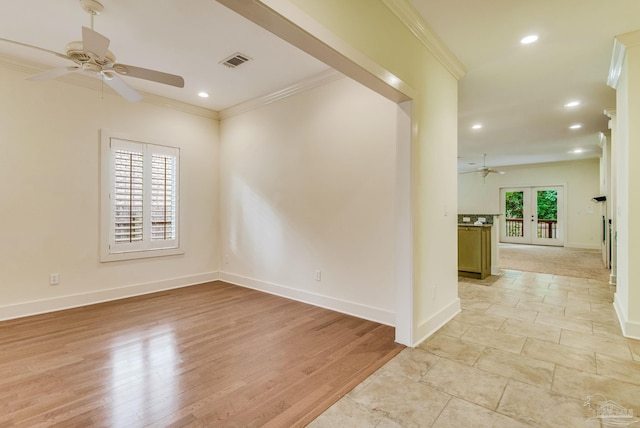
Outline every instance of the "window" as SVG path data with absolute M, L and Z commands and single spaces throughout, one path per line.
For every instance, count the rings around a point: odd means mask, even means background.
M 101 261 L 108 261 L 159 256 L 183 253 L 179 244 L 179 148 L 147 143 L 103 131 L 102 142 L 102 216 Z

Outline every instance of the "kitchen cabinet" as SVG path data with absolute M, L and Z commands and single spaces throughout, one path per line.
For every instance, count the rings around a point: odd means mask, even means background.
M 491 274 L 491 225 L 475 226 L 458 226 L 458 275 L 482 279 Z

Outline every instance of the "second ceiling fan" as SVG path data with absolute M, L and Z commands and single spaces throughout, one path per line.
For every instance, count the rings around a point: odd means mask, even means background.
M 474 170 L 463 172 L 459 174 L 464 174 L 475 173 L 483 177 L 483 178 L 487 177 L 490 173 L 501 174 L 499 175 L 505 174 L 505 171 L 499 170 L 492 168 L 486 166 L 486 159 L 487 153 L 483 154 L 483 166 L 479 167 Z

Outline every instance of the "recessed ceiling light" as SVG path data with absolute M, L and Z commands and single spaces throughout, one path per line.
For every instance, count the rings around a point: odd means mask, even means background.
M 571 151 L 570 152 L 570 153 L 577 154 L 583 153 L 585 151 L 581 148 L 577 148 Z
M 571 129 L 578 129 L 582 128 L 582 125 L 580 124 L 575 124 L 568 127 Z
M 580 101 L 572 101 L 565 104 L 564 103 L 564 107 L 566 107 L 570 108 L 575 107 L 579 105 L 580 105 Z
M 529 35 L 521 39 L 520 43 L 523 44 L 529 44 L 533 43 L 537 41 L 539 37 L 536 35 Z
M 472 127 L 472 129 L 480 129 L 484 126 L 482 124 L 478 123 L 476 125 L 475 123 Z
M 208 98 L 209 96 L 209 94 L 203 91 L 204 92 L 199 92 L 198 95 L 199 97 L 204 98 Z

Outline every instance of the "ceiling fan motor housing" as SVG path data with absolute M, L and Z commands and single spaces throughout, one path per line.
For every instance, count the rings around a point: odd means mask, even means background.
M 83 10 L 91 15 L 98 15 L 102 12 L 104 8 L 103 6 L 99 1 L 95 0 L 80 0 L 80 3 Z
M 100 66 L 109 66 L 116 63 L 116 56 L 109 50 L 105 55 L 104 60 L 101 60 L 91 52 L 84 50 L 83 43 L 80 41 L 72 41 L 66 47 L 66 54 L 72 61 L 79 65 L 83 65 L 87 63 L 94 63 Z

